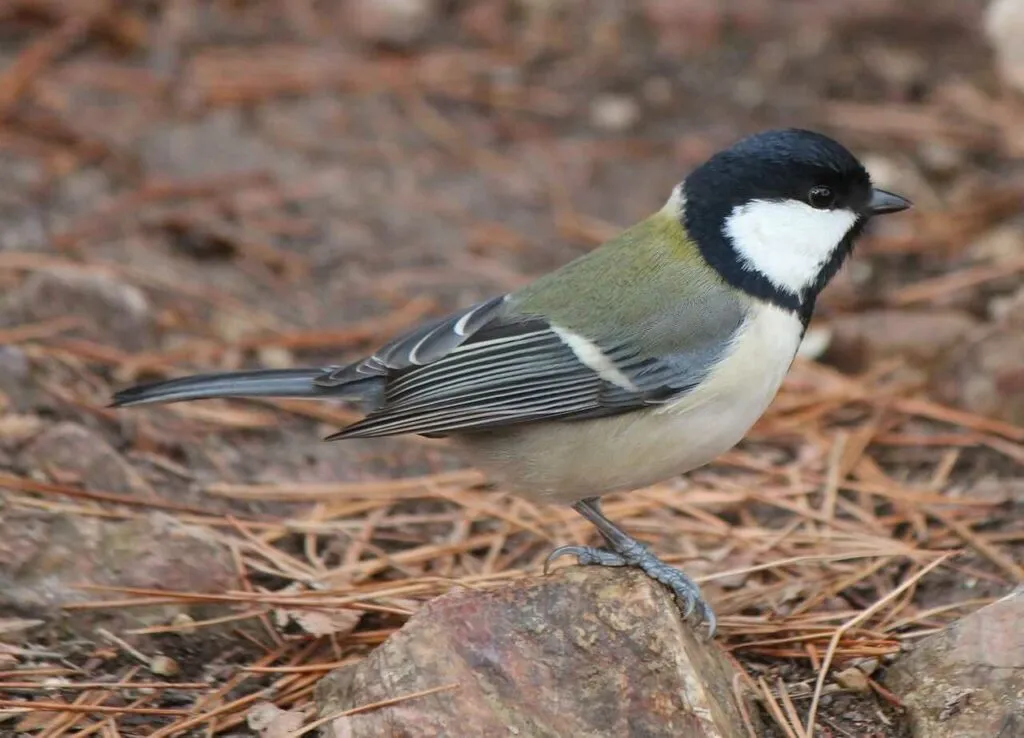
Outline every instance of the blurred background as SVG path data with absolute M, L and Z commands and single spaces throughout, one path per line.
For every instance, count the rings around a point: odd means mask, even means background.
M 166 287 L 134 284 L 142 293 L 104 292 L 90 315 L 108 344 L 126 351 L 150 350 L 202 334 L 231 341 L 272 328 L 339 326 L 415 303 L 426 314 L 512 287 L 565 261 L 659 207 L 673 184 L 711 152 L 760 127 L 790 125 L 817 128 L 836 136 L 864 157 L 876 180 L 915 199 L 915 213 L 883 222 L 823 301 L 821 319 L 835 318 L 827 361 L 860 370 L 874 355 L 909 350 L 940 361 L 936 391 L 975 410 L 1020 419 L 1019 378 L 1009 394 L 962 386 L 972 359 L 944 355 L 978 326 L 1007 311 L 1021 272 L 1021 155 L 1021 3 L 976 1 L 819 3 L 802 0 L 645 0 L 633 3 L 590 0 L 295 0 L 291 2 L 131 2 L 12 0 L 0 6 L 4 73 L 0 80 L 3 252 L 24 254 L 5 271 L 5 321 L 51 319 L 76 311 L 65 290 L 27 266 L 45 254 L 143 272 Z M 192 363 L 227 366 L 252 357 L 213 348 Z M 174 284 L 190 288 L 188 312 L 172 305 Z M 965 268 L 968 273 L 951 281 L 915 283 Z M 263 362 L 289 364 L 294 357 L 275 349 Z M 229 297 L 247 308 L 224 310 Z
M 760 544 L 808 521 L 765 497 L 775 487 L 803 490 L 808 508 L 847 520 L 861 548 L 888 544 L 974 551 L 964 569 L 944 568 L 876 632 L 893 653 L 907 628 L 935 626 L 934 608 L 996 595 L 1020 577 L 1024 535 L 1014 517 L 1024 499 L 1024 6 L 1022 0 L 865 0 L 855 3 L 772 0 L 0 0 L 0 467 L 7 514 L 0 518 L 0 607 L 48 627 L 76 603 L 104 622 L 121 622 L 101 604 L 130 595 L 77 591 L 77 582 L 196 592 L 239 588 L 239 575 L 256 591 L 424 581 L 401 596 L 408 609 L 441 590 L 426 576 L 503 578 L 532 570 L 548 548 L 538 529 L 563 542 L 587 535 L 570 517 L 503 497 L 461 497 L 481 481 L 436 443 L 402 440 L 320 445 L 318 437 L 353 417 L 347 409 L 290 402 L 224 402 L 116 413 L 105 408 L 111 388 L 185 371 L 352 360 L 416 321 L 512 288 L 572 258 L 660 207 L 673 185 L 705 157 L 745 134 L 770 126 L 813 127 L 834 136 L 861 155 L 878 184 L 912 198 L 914 211 L 879 221 L 822 300 L 798 370 L 759 432 L 719 467 L 619 503 L 624 524 L 707 575 L 797 555 L 830 555 L 849 541 L 807 535 L 790 550 Z M 798 631 L 808 614 L 866 607 L 919 568 L 893 551 L 894 561 L 737 576 L 711 589 L 734 645 Z M 894 501 L 895 488 L 980 497 L 1003 511 L 974 507 L 943 520 Z M 817 662 L 800 649 L 751 646 L 740 659 L 801 683 Z M 152 646 L 195 674 L 219 651 L 196 635 Z M 179 519 L 211 530 L 207 551 L 166 532 Z M 710 520 L 750 533 L 742 545 L 723 539 Z M 889 730 L 865 707 L 857 717 L 878 736 Z M 78 664 L 89 655 L 57 639 L 55 647 Z M 840 484 L 823 503 L 821 478 L 831 470 Z M 381 564 L 380 551 L 406 551 L 402 564 Z M 225 516 L 260 522 L 242 533 Z M 387 486 L 393 477 L 414 477 L 419 485 Z M 113 672 L 124 664 L 116 653 L 103 663 Z M 145 627 L 171 622 L 165 610 Z M 237 558 L 222 558 L 228 538 Z

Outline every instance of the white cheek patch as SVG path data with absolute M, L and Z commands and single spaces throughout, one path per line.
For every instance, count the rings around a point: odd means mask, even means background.
M 815 282 L 820 271 L 857 221 L 857 214 L 846 209 L 818 210 L 805 203 L 794 200 L 775 201 L 755 200 L 735 208 L 725 221 L 725 233 L 732 243 L 740 259 L 748 269 L 761 273 L 778 288 L 797 294 Z

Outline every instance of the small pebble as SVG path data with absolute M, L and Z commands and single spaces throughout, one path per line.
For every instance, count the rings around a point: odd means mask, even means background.
M 346 19 L 355 33 L 364 40 L 372 43 L 385 44 L 401 47 L 408 47 L 421 40 L 428 32 L 438 16 L 438 3 L 433 0 L 349 0 L 345 5 Z
M 852 666 L 856 668 L 868 676 L 870 676 L 876 672 L 880 665 L 880 660 L 875 657 L 868 657 L 859 659 L 858 659 L 852 663 Z
M 283 369 L 293 367 L 296 362 L 291 352 L 287 348 L 276 346 L 269 346 L 258 349 L 259 362 L 261 366 L 273 369 Z
M 154 675 L 170 677 L 177 675 L 180 671 L 180 667 L 175 660 L 163 655 L 157 655 L 152 658 L 149 663 L 149 669 Z
M 173 618 L 170 624 L 180 629 L 184 632 L 190 632 L 194 631 L 195 620 L 188 613 L 178 613 Z
M 807 331 L 798 349 L 798 355 L 802 358 L 810 360 L 815 360 L 820 358 L 824 355 L 832 341 L 833 336 L 833 332 L 830 328 L 824 327 L 816 327 Z
M 917 148 L 917 154 L 928 168 L 939 174 L 950 174 L 961 168 L 964 164 L 964 154 L 962 150 L 940 141 L 924 141 Z
M 890 158 L 877 154 L 869 154 L 864 156 L 862 160 L 871 177 L 873 183 L 880 187 L 896 189 L 903 178 L 900 166 Z
M 640 106 L 634 99 L 628 96 L 615 94 L 604 94 L 596 97 L 591 104 L 590 117 L 594 126 L 607 131 L 622 132 L 632 128 L 640 119 Z

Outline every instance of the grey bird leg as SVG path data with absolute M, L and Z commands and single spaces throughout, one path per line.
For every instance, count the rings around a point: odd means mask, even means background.
M 674 594 L 683 611 L 684 618 L 688 618 L 697 610 L 698 622 L 706 622 L 711 638 L 716 630 L 716 616 L 701 594 L 699 586 L 682 571 L 663 562 L 644 545 L 629 535 L 603 515 L 598 498 L 586 498 L 574 504 L 573 508 L 595 526 L 607 543 L 606 547 L 568 545 L 557 548 L 549 555 L 545 563 L 545 573 L 552 561 L 564 555 L 575 555 L 579 565 L 618 566 L 632 566 L 640 569 L 650 577 L 668 587 Z

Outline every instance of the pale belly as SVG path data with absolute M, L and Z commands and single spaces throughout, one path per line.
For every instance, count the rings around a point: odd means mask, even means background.
M 774 308 L 762 308 L 749 321 L 743 338 L 720 363 L 711 380 L 673 405 L 591 421 L 547 423 L 462 439 L 461 443 L 473 461 L 507 490 L 531 499 L 569 503 L 587 497 L 643 487 L 676 476 L 708 463 L 738 443 L 771 403 L 794 357 L 800 338 L 800 323 L 793 315 Z

